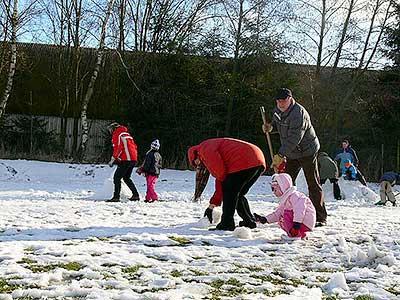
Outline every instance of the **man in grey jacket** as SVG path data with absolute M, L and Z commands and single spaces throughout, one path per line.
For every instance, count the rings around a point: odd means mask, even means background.
M 290 90 L 286 88 L 282 88 L 278 90 L 276 97 L 276 107 L 273 112 L 272 122 L 263 126 L 264 132 L 271 132 L 275 127 L 280 136 L 281 145 L 278 152 L 274 157 L 271 167 L 277 172 L 281 171 L 284 164 L 284 171 L 291 176 L 294 183 L 302 167 L 303 168 L 309 191 L 309 196 L 316 210 L 317 218 L 316 226 L 322 226 L 326 225 L 327 213 L 325 206 L 322 188 L 319 181 L 319 177 L 317 159 L 317 154 L 320 147 L 319 141 L 311 122 L 310 117 L 306 109 L 295 101 Z

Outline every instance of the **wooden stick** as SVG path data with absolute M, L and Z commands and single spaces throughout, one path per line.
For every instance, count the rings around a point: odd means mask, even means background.
M 271 139 L 269 133 L 270 132 L 265 132 L 266 139 L 267 141 L 270 154 L 271 158 L 271 163 L 273 160 L 273 151 Z M 266 117 L 264 106 L 261 106 L 260 109 L 261 115 L 263 120 L 263 124 L 265 125 L 268 124 Z

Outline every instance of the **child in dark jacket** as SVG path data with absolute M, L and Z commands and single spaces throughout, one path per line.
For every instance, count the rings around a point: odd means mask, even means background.
M 155 190 L 155 185 L 158 178 L 160 174 L 160 170 L 162 166 L 162 158 L 158 150 L 159 150 L 160 144 L 158 138 L 151 143 L 151 148 L 146 154 L 145 160 L 142 165 L 138 168 L 136 172 L 140 175 L 145 173 L 147 188 L 145 202 L 153 202 L 158 200 L 158 196 Z
M 400 173 L 392 172 L 385 172 L 382 176 L 380 180 L 380 196 L 381 200 L 378 202 L 374 204 L 379 205 L 385 205 L 388 200 L 392 203 L 393 206 L 396 206 L 396 196 L 393 191 L 392 187 L 397 184 L 398 185 L 400 185 Z

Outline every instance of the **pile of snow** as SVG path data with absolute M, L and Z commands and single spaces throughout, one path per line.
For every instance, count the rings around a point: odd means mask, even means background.
M 236 227 L 233 233 L 233 237 L 234 236 L 240 239 L 251 239 L 253 238 L 251 229 L 250 229 L 246 227 Z
M 349 287 L 346 282 L 346 279 L 344 274 L 340 272 L 336 273 L 333 273 L 330 277 L 329 281 L 328 282 L 324 287 L 324 288 L 328 293 L 333 294 L 339 294 L 339 295 L 343 294 L 343 291 L 348 291 Z

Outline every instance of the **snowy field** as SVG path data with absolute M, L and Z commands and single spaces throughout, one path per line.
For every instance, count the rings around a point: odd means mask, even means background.
M 147 204 L 143 202 L 106 203 L 100 200 L 112 197 L 112 169 L 104 165 L 79 165 L 24 161 L 0 160 L 0 299 L 113 299 L 117 300 L 156 299 L 170 300 L 187 299 L 280 299 L 348 299 L 367 300 L 400 299 L 400 207 L 376 207 L 372 205 L 377 199 L 378 184 L 369 184 L 372 190 L 361 188 L 357 183 L 339 182 L 347 199 L 340 201 L 333 200 L 331 183 L 324 184 L 328 214 L 328 226 L 314 229 L 307 240 L 288 241 L 278 225 L 260 225 L 257 229 L 231 232 L 208 231 L 202 215 L 207 205 L 207 198 L 200 203 L 190 202 L 194 188 L 194 172 L 186 171 L 163 170 L 156 188 L 163 201 Z M 249 192 L 248 197 L 252 211 L 263 214 L 271 212 L 277 205 L 277 200 L 271 194 L 269 185 L 270 177 L 263 176 Z M 143 200 L 145 193 L 145 178 L 133 173 L 133 179 Z M 205 197 L 212 195 L 214 183 L 211 179 L 205 192 Z M 305 190 L 304 179 L 298 178 L 299 190 Z M 125 190 L 125 198 L 130 196 Z

